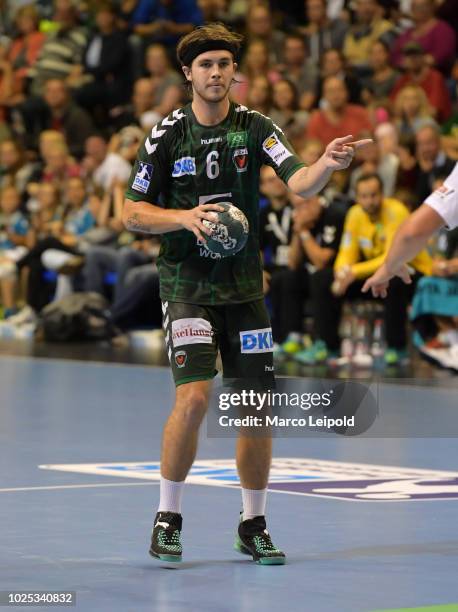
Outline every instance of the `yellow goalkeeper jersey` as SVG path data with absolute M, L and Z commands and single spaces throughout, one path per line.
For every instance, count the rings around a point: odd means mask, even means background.
M 369 216 L 360 205 L 356 204 L 350 208 L 346 216 L 343 234 L 338 253 L 334 266 L 336 270 L 349 265 L 357 279 L 364 279 L 372 275 L 384 261 L 396 231 L 400 225 L 410 214 L 405 205 L 396 199 L 390 198 L 383 198 L 379 219 L 372 221 Z M 422 250 L 409 264 L 423 275 L 431 275 L 432 260 L 426 250 Z

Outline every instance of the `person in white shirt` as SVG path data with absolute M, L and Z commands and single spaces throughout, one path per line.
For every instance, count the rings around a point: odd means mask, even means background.
M 367 280 L 362 289 L 363 293 L 371 290 L 374 297 L 386 297 L 389 283 L 393 277 L 398 276 L 407 284 L 411 283 L 410 272 L 407 263 L 425 246 L 432 235 L 443 226 L 452 229 L 458 226 L 458 161 L 452 172 L 445 180 L 443 185 L 430 194 L 423 204 L 404 222 L 398 230 L 384 262 L 376 272 Z

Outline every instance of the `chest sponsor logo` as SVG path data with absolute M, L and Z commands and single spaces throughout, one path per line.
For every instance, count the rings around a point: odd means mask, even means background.
M 222 137 L 212 137 L 214 138 L 204 139 L 202 137 L 201 141 L 201 144 L 206 145 L 223 142 L 222 141 Z
M 248 148 L 242 148 L 240 149 L 235 149 L 233 152 L 233 161 L 238 173 L 245 172 L 248 166 Z
M 184 157 L 175 161 L 172 173 L 172 177 L 176 178 L 181 177 L 185 175 L 196 175 L 196 166 L 194 157 Z
M 213 331 L 210 322 L 202 318 L 184 318 L 172 321 L 172 346 L 177 347 L 191 344 L 206 343 L 212 344 Z
M 147 193 L 151 180 L 153 172 L 153 165 L 150 163 L 139 161 L 138 165 L 138 169 L 133 182 L 132 187 L 133 189 L 142 193 Z
M 267 328 L 244 331 L 240 332 L 240 337 L 241 353 L 252 353 L 250 354 L 259 353 L 273 352 L 273 343 L 272 328 Z
M 322 460 L 311 458 L 273 458 L 270 471 L 268 487 L 271 491 L 296 495 L 313 496 L 361 503 L 402 502 L 429 500 L 458 500 L 458 472 L 411 468 Z M 130 462 L 87 464 L 62 464 L 40 465 L 40 469 L 52 470 L 83 474 L 102 475 L 153 481 L 160 481 L 160 461 L 148 461 L 146 462 Z M 191 484 L 239 488 L 239 479 L 234 461 L 225 459 L 195 461 L 185 481 Z
M 231 132 L 227 134 L 227 140 L 229 147 L 234 148 L 245 147 L 247 144 L 247 131 L 241 131 L 239 132 Z
M 274 162 L 277 166 L 281 166 L 282 163 L 288 158 L 292 156 L 292 154 L 281 142 L 275 132 L 271 135 L 264 141 L 262 146 L 264 151 Z

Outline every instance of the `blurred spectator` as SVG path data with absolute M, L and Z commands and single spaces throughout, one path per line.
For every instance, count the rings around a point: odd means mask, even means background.
M 286 311 L 289 322 L 289 335 L 281 349 L 287 353 L 296 353 L 299 361 L 304 353 L 298 352 L 302 347 L 302 342 L 304 303 L 305 299 L 310 298 L 310 277 L 318 270 L 332 266 L 338 250 L 342 235 L 346 208 L 338 203 L 330 203 L 322 196 L 313 196 L 305 200 L 293 194 L 290 198 L 295 207 L 294 216 L 293 234 L 289 252 L 289 266 L 292 273 L 290 277 L 295 283 L 284 290 L 290 294 L 284 297 Z
M 372 72 L 370 76 L 363 80 L 363 88 L 362 97 L 365 104 L 386 105 L 395 86 L 398 82 L 401 74 L 390 65 L 390 47 L 384 42 L 379 40 L 374 42 L 370 48 L 369 63 Z
M 267 77 L 262 75 L 258 76 L 253 78 L 251 82 L 247 93 L 246 104 L 251 110 L 255 110 L 267 116 L 272 106 L 272 86 Z
M 43 156 L 43 166 L 36 169 L 31 177 L 31 182 L 51 182 L 61 188 L 63 188 L 68 179 L 81 176 L 81 168 L 70 155 L 67 145 L 64 141 L 59 141 L 55 140 L 54 142 L 49 142 L 45 148 Z
M 455 162 L 447 157 L 441 147 L 440 132 L 438 126 L 430 125 L 421 128 L 415 133 L 416 143 L 416 155 L 420 168 L 420 173 L 417 182 L 416 190 L 417 202 L 417 207 L 424 202 L 424 201 L 433 190 L 434 180 L 439 176 L 447 176 L 453 169 Z
M 397 154 L 399 161 L 398 174 L 396 182 L 396 196 L 404 202 L 408 205 L 409 210 L 413 210 L 418 204 L 415 196 L 415 192 L 421 170 L 416 155 L 416 145 L 414 137 L 404 137 L 400 137 Z
M 13 41 L 8 53 L 8 59 L 12 66 L 14 78 L 14 103 L 22 102 L 22 97 L 26 91 L 27 81 L 30 75 L 30 70 L 36 62 L 42 47 L 45 41 L 45 35 L 38 30 L 39 18 L 39 14 L 36 8 L 32 3 L 19 8 L 15 16 L 15 23 L 17 34 Z
M 156 112 L 152 110 L 154 97 L 154 88 L 150 79 L 146 78 L 139 78 L 134 84 L 131 103 L 124 107 L 113 108 L 110 114 L 115 124 L 117 130 L 123 127 L 136 125 L 141 127 L 146 131 L 163 118 Z
M 26 132 L 25 137 L 28 147 L 36 149 L 40 132 L 49 129 L 59 131 L 63 133 L 68 144 L 71 154 L 78 158 L 83 155 L 85 139 L 94 131 L 93 121 L 90 115 L 72 100 L 68 87 L 63 80 L 53 78 L 45 82 L 43 98 L 30 98 L 20 106 Z
M 396 229 L 409 216 L 406 207 L 399 201 L 383 197 L 381 180 L 375 173 L 360 176 L 356 188 L 357 202 L 348 212 L 346 217 L 343 236 L 333 270 L 328 268 L 318 271 L 312 278 L 312 303 L 314 318 L 316 340 L 313 346 L 302 354 L 301 363 L 316 363 L 338 355 L 340 342 L 338 330 L 344 298 L 348 300 L 360 299 L 363 280 L 373 273 L 384 259 Z M 386 338 L 388 346 L 385 356 L 386 363 L 393 365 L 406 359 L 406 326 L 408 302 L 414 285 L 405 285 L 401 279 L 396 279 L 390 286 L 391 295 L 384 300 Z M 422 251 L 411 263 L 416 272 L 414 280 L 418 279 L 419 274 L 429 274 L 431 270 L 431 261 L 426 251 Z
M 5 39 L 2 40 L 0 40 L 0 121 L 3 123 L 6 119 L 8 114 L 7 111 L 8 107 L 14 102 L 14 77 L 12 65 L 8 58 L 9 42 Z
M 174 46 L 180 37 L 190 32 L 194 27 L 203 24 L 202 14 L 196 0 L 122 0 L 121 5 L 121 18 L 130 31 L 148 41 L 148 43 L 161 42 L 169 46 Z
M 393 197 L 395 191 L 399 162 L 398 156 L 393 153 L 386 153 L 382 155 L 376 142 L 374 141 L 356 152 L 355 156 L 356 166 L 351 173 L 348 194 L 351 199 L 356 199 L 356 186 L 360 177 L 363 175 L 376 173 L 380 177 L 383 187 L 383 197 Z
M 372 127 L 368 114 L 365 108 L 358 105 L 348 104 L 348 91 L 343 81 L 336 77 L 330 77 L 325 79 L 323 86 L 324 100 L 326 104 L 323 110 L 317 110 L 312 113 L 308 126 L 307 137 L 318 139 L 326 146 L 331 140 L 348 134 L 352 134 L 356 140 L 362 134 L 371 131 Z
M 246 15 L 245 32 L 246 37 L 245 41 L 248 46 L 255 40 L 260 40 L 265 43 L 269 58 L 269 62 L 273 65 L 283 62 L 282 53 L 285 33 L 275 28 L 272 15 L 268 2 L 258 1 L 260 2 L 252 3 Z
M 295 148 L 300 148 L 304 143 L 309 114 L 305 111 L 299 109 L 299 98 L 297 90 L 295 86 L 290 80 L 284 78 L 273 84 L 273 107 L 269 114 L 271 118 L 285 133 L 285 134 Z
M 321 156 L 324 152 L 324 147 L 322 142 L 318 139 L 308 138 L 304 147 L 300 152 L 300 158 L 304 161 L 307 166 L 309 166 L 316 162 Z
M 416 42 L 420 44 L 426 53 L 426 60 L 429 66 L 433 66 L 448 76 L 455 57 L 456 51 L 456 38 L 455 33 L 448 23 L 435 17 L 435 5 L 434 0 L 412 0 L 411 15 L 414 25 L 399 36 L 394 45 L 393 52 L 393 61 L 397 67 L 402 64 L 402 51 L 408 42 Z
M 286 300 L 292 297 L 285 292 L 285 286 L 292 275 L 288 268 L 288 256 L 292 230 L 292 214 L 293 210 L 288 200 L 288 189 L 272 168 L 264 165 L 261 169 L 260 184 L 260 192 L 267 198 L 268 204 L 260 211 L 260 247 L 262 252 L 264 268 L 263 275 L 264 293 L 270 297 L 273 311 L 272 322 L 273 335 L 275 343 L 282 343 L 290 330 L 290 322 L 287 317 Z
M 26 161 L 26 157 L 21 145 L 17 140 L 4 140 L 0 145 L 0 188 L 2 189 L 8 186 L 14 186 L 22 196 L 26 191 L 28 182 L 31 178 L 34 168 L 33 164 Z
M 84 29 L 79 26 L 77 9 L 74 0 L 55 0 L 54 20 L 56 27 L 55 31 L 49 33 L 36 62 L 29 70 L 29 75 L 32 79 L 31 91 L 35 95 L 41 95 L 45 82 L 52 78 L 59 79 L 67 79 L 81 75 L 82 56 L 87 40 L 87 35 Z
M 424 51 L 421 45 L 416 42 L 408 42 L 402 50 L 403 56 L 403 66 L 405 70 L 404 75 L 400 77 L 393 90 L 391 96 L 394 100 L 399 91 L 408 84 L 415 84 L 422 88 L 426 95 L 430 104 L 433 116 L 442 122 L 449 117 L 451 112 L 451 103 L 449 93 L 444 78 L 441 73 L 428 65 Z
M 43 275 L 44 269 L 40 259 L 30 254 L 39 241 L 53 235 L 53 230 L 60 221 L 63 211 L 57 187 L 52 183 L 43 183 L 39 185 L 37 196 L 38 204 L 38 210 L 32 214 L 30 230 L 27 235 L 27 247 L 31 249 L 27 254 L 18 260 L 16 264 L 19 273 L 26 267 L 28 271 L 25 299 L 26 304 L 20 312 L 10 318 L 11 324 L 18 325 L 36 321 L 36 315 L 50 300 L 54 292 L 54 285 L 44 282 Z
M 394 110 L 395 122 L 400 136 L 408 137 L 414 135 L 419 128 L 428 125 L 436 125 L 432 115 L 432 110 L 425 93 L 418 85 L 407 85 L 399 91 L 394 101 Z
M 280 73 L 271 66 L 269 55 L 269 48 L 265 42 L 261 40 L 253 40 L 247 47 L 240 68 L 240 72 L 236 73 L 235 78 L 235 82 L 231 90 L 231 95 L 234 101 L 241 104 L 245 104 L 250 84 L 253 79 L 260 75 L 266 76 L 272 85 L 281 78 Z
M 183 86 L 184 81 L 183 76 L 173 69 L 165 47 L 160 44 L 153 44 L 146 51 L 145 61 L 146 71 L 153 87 L 153 92 L 152 111 L 158 114 L 161 118 L 165 117 L 180 105 L 185 96 L 185 90 Z
M 2 189 L 1 193 L 0 208 L 0 289 L 1 297 L 4 310 L 4 318 L 8 318 L 16 313 L 16 267 L 15 262 L 27 253 L 26 242 L 26 236 L 29 229 L 29 224 L 25 215 L 20 211 L 21 199 L 21 193 L 13 184 Z
M 131 82 L 129 69 L 130 65 L 129 48 L 126 34 L 116 27 L 116 10 L 111 4 L 106 2 L 98 4 L 95 17 L 96 28 L 90 36 L 84 53 L 81 69 L 82 77 L 74 83 L 77 89 L 74 94 L 77 101 L 82 107 L 93 112 L 100 106 L 105 112 L 110 108 L 128 101 Z M 101 114 L 103 120 L 106 114 Z
M 222 22 L 226 22 L 230 21 L 230 17 L 227 11 L 229 2 L 226 0 L 198 0 L 197 2 L 198 6 L 202 13 L 203 22 L 208 23 L 217 21 Z
M 287 34 L 284 41 L 283 56 L 283 62 L 280 70 L 283 77 L 289 79 L 296 87 L 299 97 L 299 105 L 301 109 L 308 110 L 311 108 L 315 100 L 318 75 L 316 64 L 307 57 L 307 52 L 304 40 L 300 35 Z
M 91 180 L 95 187 L 101 188 L 105 191 L 112 191 L 115 182 L 127 182 L 131 171 L 131 165 L 117 153 L 108 151 L 108 144 L 105 138 L 100 135 L 95 135 L 90 137 L 86 140 L 85 147 L 86 154 L 82 163 L 87 178 Z
M 366 76 L 369 71 L 369 65 L 368 61 L 370 50 L 374 42 L 380 39 L 390 45 L 395 38 L 395 34 L 393 24 L 380 16 L 380 6 L 377 0 L 356 0 L 355 5 L 355 16 L 356 22 L 347 33 L 344 42 L 343 51 L 349 65 L 361 76 Z
M 326 13 L 326 0 L 305 0 L 306 13 L 308 22 L 308 25 L 299 31 L 305 36 L 305 40 L 310 58 L 316 64 L 318 64 L 324 52 L 329 49 L 342 49 L 348 28 L 348 24 L 340 19 L 330 19 Z
M 317 94 L 318 105 L 321 106 L 323 82 L 327 77 L 336 77 L 340 79 L 345 83 L 348 93 L 348 101 L 352 104 L 360 104 L 361 85 L 360 81 L 352 74 L 351 70 L 347 69 L 345 59 L 341 51 L 334 49 L 328 49 L 322 57 L 320 78 L 318 83 Z

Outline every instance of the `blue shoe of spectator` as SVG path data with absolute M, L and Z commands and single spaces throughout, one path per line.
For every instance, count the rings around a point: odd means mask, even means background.
M 293 355 L 294 360 L 304 365 L 311 365 L 325 363 L 329 359 L 334 358 L 338 355 L 334 352 L 329 351 L 324 341 L 318 340 L 314 342 L 312 346 Z

